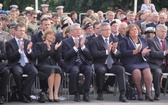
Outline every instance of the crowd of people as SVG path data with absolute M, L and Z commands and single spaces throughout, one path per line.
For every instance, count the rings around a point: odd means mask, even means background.
M 14 78 L 19 101 L 27 103 L 31 103 L 31 88 L 37 76 L 40 78 L 41 94 L 48 94 L 48 102 L 59 102 L 59 89 L 63 73 L 68 73 L 70 78 L 69 85 L 69 92 L 74 95 L 74 101 L 79 102 L 81 101 L 79 83 L 80 76 L 78 75 L 82 72 L 83 76 L 82 83 L 83 81 L 83 100 L 87 102 L 91 102 L 89 95 L 90 88 L 93 84 L 92 78 L 96 74 L 97 100 L 103 100 L 103 95 L 104 87 L 109 92 L 108 87 L 113 85 L 116 78 L 118 82 L 119 94 L 119 101 L 124 102 L 128 102 L 126 95 L 126 79 L 125 74 L 126 72 L 130 73 L 129 82 L 132 87 L 136 88 L 138 96 L 137 99 L 140 101 L 144 101 L 142 85 L 144 84 L 146 89 L 145 95 L 145 99 L 152 102 L 160 100 L 160 93 L 166 90 L 164 88 L 166 83 L 163 77 L 162 73 L 168 73 L 168 40 L 167 38 L 168 34 L 167 30 L 168 24 L 168 10 L 165 8 L 157 12 L 154 5 L 148 0 L 144 0 L 144 4 L 142 4 L 141 9 L 136 15 L 132 10 L 124 11 L 120 8 L 115 12 L 110 10 L 104 13 L 101 11 L 96 12 L 91 9 L 87 11 L 81 22 L 79 21 L 77 12 L 73 11 L 69 14 L 63 13 L 64 6 L 56 6 L 56 12 L 52 12 L 48 10 L 49 4 L 41 4 L 42 12 L 38 13 L 31 7 L 26 7 L 25 12 L 20 12 L 17 5 L 11 5 L 9 13 L 3 10 L 3 5 L 0 3 L 0 82 L 0 104 L 3 104 L 7 91 L 7 86 L 11 73 Z M 114 73 L 117 77 L 109 77 L 106 81 L 105 76 L 106 73 Z M 151 94 L 152 81 L 154 85 L 155 94 L 153 98 Z M 27 74 L 28 77 L 23 79 L 22 74 Z

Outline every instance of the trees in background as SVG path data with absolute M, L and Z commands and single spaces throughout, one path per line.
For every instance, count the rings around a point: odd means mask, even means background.
M 108 10 L 112 10 L 114 11 L 120 8 L 126 11 L 127 10 L 133 10 L 134 4 L 134 0 L 39 0 L 39 9 L 41 9 L 41 8 L 40 4 L 45 3 L 49 4 L 50 6 L 50 10 L 55 11 L 55 7 L 58 5 L 64 5 L 65 7 L 65 11 L 68 12 L 75 10 L 75 11 L 80 12 L 85 12 L 89 9 L 92 9 L 96 11 L 100 10 L 104 11 L 104 12 Z M 26 6 L 30 6 L 34 7 L 35 5 L 35 0 L 1 0 L 1 4 L 2 2 L 4 5 L 4 9 L 7 10 L 8 10 L 10 5 L 13 4 L 14 4 L 18 5 L 20 10 L 22 11 L 24 10 Z M 152 3 L 154 3 L 156 7 L 157 10 L 159 10 L 164 7 L 168 7 L 168 0 L 152 0 Z M 138 0 L 138 10 L 140 9 L 141 5 L 143 2 L 143 0 Z

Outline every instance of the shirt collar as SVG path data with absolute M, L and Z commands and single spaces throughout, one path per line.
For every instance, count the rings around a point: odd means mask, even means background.
M 23 40 L 23 38 L 19 39 L 15 37 L 16 42 L 18 42 L 18 40 Z
M 165 39 L 160 39 L 157 35 L 156 37 L 158 38 L 159 42 L 162 42 L 160 41 Z
M 110 37 L 106 38 L 103 36 L 102 37 L 105 42 L 105 39 L 107 39 L 109 42 L 109 38 Z

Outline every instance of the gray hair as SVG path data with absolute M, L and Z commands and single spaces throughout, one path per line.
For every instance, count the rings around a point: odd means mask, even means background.
M 102 24 L 101 22 L 100 28 L 100 32 L 104 26 L 110 25 L 110 23 L 104 22 Z
M 128 26 L 126 22 L 121 22 L 119 25 L 119 29 L 120 29 L 123 27 L 121 26 L 125 24 L 127 28 L 127 26 Z
M 70 30 L 71 32 L 74 28 L 74 26 L 79 26 L 80 28 L 80 24 L 76 23 L 75 23 L 71 25 L 70 26 Z
M 167 26 L 163 25 L 164 24 L 160 24 L 156 26 L 156 31 L 160 30 L 160 28 L 163 28 L 167 30 Z

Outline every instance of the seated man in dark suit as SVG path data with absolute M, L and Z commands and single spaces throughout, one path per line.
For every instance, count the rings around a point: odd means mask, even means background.
M 127 102 L 127 100 L 125 96 L 125 91 L 126 87 L 125 82 L 125 70 L 120 64 L 118 60 L 118 58 L 120 54 L 119 50 L 117 50 L 118 42 L 117 43 L 115 37 L 110 37 L 111 30 L 110 25 L 109 23 L 102 23 L 100 27 L 100 31 L 101 35 L 93 39 L 90 45 L 91 51 L 93 58 L 94 68 L 96 73 L 97 89 L 98 96 L 97 99 L 99 100 L 103 100 L 103 95 L 102 91 L 106 72 L 113 73 L 117 75 L 117 79 L 119 84 L 119 89 L 120 93 L 119 100 L 123 102 Z
M 167 72 L 168 74 L 168 65 L 167 61 L 168 53 L 168 41 L 166 37 L 167 31 L 167 27 L 164 25 L 160 24 L 156 26 L 156 36 L 148 40 L 148 43 L 149 47 L 151 50 L 150 59 L 149 57 L 148 62 L 150 66 L 151 70 L 153 74 L 153 80 L 155 92 L 155 95 L 154 100 L 159 100 L 160 92 L 160 87 L 162 86 L 160 86 L 162 74 L 163 72 Z
M 4 102 L 4 100 L 3 99 L 7 92 L 7 86 L 8 82 L 9 78 L 8 80 L 9 76 L 9 72 L 10 73 L 6 63 L 5 63 L 2 61 L 6 59 L 5 49 L 4 48 L 4 44 L 1 40 L 0 42 L 0 104 L 3 104 Z
M 84 85 L 84 93 L 83 100 L 88 102 L 90 101 L 89 94 L 90 86 L 92 78 L 92 70 L 90 62 L 91 58 L 91 54 L 89 50 L 88 51 L 88 46 L 86 38 L 85 39 L 84 35 L 82 39 L 80 39 L 81 31 L 80 24 L 76 23 L 73 23 L 70 28 L 72 37 L 68 38 L 64 40 L 63 41 L 62 45 L 62 49 L 64 61 L 64 71 L 69 73 L 70 75 L 70 93 L 75 95 L 74 100 L 75 101 L 79 102 L 80 101 L 79 88 L 78 83 L 79 77 L 79 73 L 83 73 L 85 78 Z
M 32 42 L 30 42 L 26 39 L 23 38 L 23 36 L 25 33 L 25 29 L 26 29 L 24 24 L 18 23 L 15 27 L 15 38 L 11 39 L 10 41 L 6 42 L 6 50 L 8 61 L 9 66 L 10 70 L 14 77 L 19 93 L 19 97 L 20 101 L 28 103 L 31 102 L 30 94 L 31 90 L 31 88 L 33 84 L 38 73 L 38 72 L 34 65 L 33 66 L 34 54 L 31 49 L 32 47 Z M 23 74 L 27 74 L 28 76 L 23 80 L 22 76 Z
M 151 23 L 146 24 L 146 27 L 152 27 L 156 28 L 156 27 L 158 24 L 159 20 L 159 16 L 158 12 L 154 12 L 150 14 L 151 19 Z

